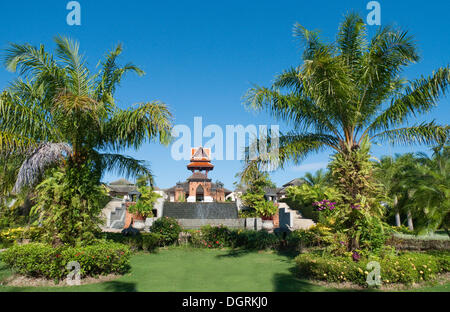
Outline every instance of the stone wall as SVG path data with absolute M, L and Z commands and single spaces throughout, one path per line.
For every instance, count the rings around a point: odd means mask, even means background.
M 233 229 L 240 229 L 257 230 L 261 230 L 262 226 L 261 218 L 248 218 L 246 219 L 242 218 L 240 219 L 178 219 L 178 221 L 184 229 L 198 229 L 206 225 L 217 226 L 221 225 Z

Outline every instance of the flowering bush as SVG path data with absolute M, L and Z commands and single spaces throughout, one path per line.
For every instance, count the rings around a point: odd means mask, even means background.
M 11 269 L 17 273 L 33 277 L 42 277 L 58 281 L 63 279 L 67 276 L 69 272 L 66 267 L 69 262 L 74 261 L 80 263 L 80 271 L 81 277 L 111 274 L 122 274 L 128 271 L 130 267 L 129 263 L 130 251 L 128 247 L 122 244 L 109 242 L 96 242 L 95 244 L 82 247 L 73 247 L 65 246 L 54 248 L 50 245 L 39 243 L 32 243 L 24 245 L 17 245 L 8 249 L 1 254 L 1 260 L 7 264 Z
M 193 242 L 196 247 L 213 248 L 222 248 L 226 246 L 230 246 L 230 237 L 231 231 L 227 227 L 221 226 L 214 226 L 206 225 L 198 231 L 194 233 L 195 239 L 190 241 Z
M 300 186 L 296 186 L 288 187 L 286 191 L 286 197 L 284 200 L 292 209 L 299 210 L 303 217 L 314 220 L 316 222 L 320 222 L 324 223 L 323 217 L 327 217 L 328 213 L 324 216 L 323 212 L 332 212 L 337 207 L 336 204 L 340 202 L 340 195 L 335 188 L 321 185 L 316 185 L 312 186 L 305 183 Z M 334 203 L 330 207 L 328 203 Z
M 436 279 L 438 274 L 445 273 L 450 271 L 450 252 L 430 253 L 420 253 L 408 252 L 397 255 L 387 255 L 384 257 L 360 257 L 358 261 L 354 261 L 355 254 L 349 257 L 339 257 L 328 254 L 310 253 L 300 254 L 296 259 L 298 274 L 303 277 L 330 282 L 350 282 L 364 286 L 368 286 L 367 281 L 367 276 L 372 270 L 367 269 L 367 264 L 372 261 L 377 261 L 380 265 L 380 282 L 385 285 L 394 283 L 409 284 Z
M 318 202 L 314 202 L 312 205 L 317 207 L 317 210 L 320 211 L 327 209 L 331 211 L 335 209 L 336 207 L 336 202 L 332 202 L 329 200 L 326 199 Z
M 194 247 L 209 248 L 220 248 L 225 247 L 249 249 L 255 250 L 274 249 L 279 248 L 282 239 L 275 234 L 272 234 L 265 231 L 241 230 L 243 229 L 235 230 L 231 230 L 223 226 L 208 226 L 202 227 L 201 230 L 190 231 L 191 235 L 190 242 Z
M 152 233 L 160 234 L 162 236 L 160 241 L 161 245 L 165 246 L 173 244 L 178 240 L 179 235 L 182 230 L 181 226 L 178 223 L 175 219 L 167 217 L 163 217 L 154 221 L 150 229 Z

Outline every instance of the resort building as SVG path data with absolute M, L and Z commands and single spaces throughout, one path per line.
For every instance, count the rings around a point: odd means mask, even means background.
M 185 182 L 179 182 L 174 186 L 163 191 L 167 194 L 167 200 L 171 202 L 225 202 L 227 196 L 233 192 L 223 187 L 223 183 L 218 181 L 214 183 L 208 176 L 209 171 L 213 170 L 214 166 L 211 162 L 211 150 L 208 148 L 199 147 L 191 149 L 191 159 L 187 167 L 192 173 Z

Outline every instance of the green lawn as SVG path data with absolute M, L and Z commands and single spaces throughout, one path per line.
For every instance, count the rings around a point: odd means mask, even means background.
M 329 291 L 335 290 L 314 285 L 306 280 L 296 278 L 293 273 L 294 267 L 294 262 L 292 257 L 271 252 L 254 252 L 223 250 L 216 250 L 174 248 L 167 250 L 161 250 L 155 254 L 142 253 L 133 256 L 131 261 L 132 272 L 113 281 L 94 284 L 70 287 L 12 287 L 0 286 L 0 291 L 164 291 L 185 291 L 189 292 L 204 291 L 218 292 L 225 291 Z M 417 290 L 438 291 L 450 291 L 450 284 L 439 286 L 429 287 Z M 0 281 L 12 273 L 5 266 L 0 264 Z

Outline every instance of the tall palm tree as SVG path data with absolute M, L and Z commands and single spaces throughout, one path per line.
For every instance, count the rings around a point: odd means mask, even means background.
M 77 167 L 89 162 L 93 162 L 99 179 L 105 170 L 116 170 L 119 174 L 134 175 L 152 175 L 149 169 L 144 162 L 120 154 L 126 149 L 131 148 L 138 149 L 145 141 L 154 140 L 167 145 L 170 139 L 172 117 L 165 104 L 159 102 L 139 103 L 127 109 L 121 109 L 116 105 L 115 93 L 126 73 L 133 72 L 141 76 L 144 72 L 131 63 L 121 66 L 117 63 L 123 47 L 119 45 L 107 54 L 98 64 L 99 71 L 92 73 L 89 69 L 82 54 L 80 54 L 78 42 L 65 37 L 55 37 L 56 49 L 54 55 L 47 51 L 43 45 L 36 47 L 26 44 L 11 44 L 4 57 L 4 62 L 8 70 L 17 72 L 19 76 L 2 96 L 0 104 L 0 149 L 15 153 L 25 152 L 26 157 L 20 168 L 13 192 L 19 192 L 25 186 L 34 186 L 44 170 L 57 161 L 64 159 L 68 165 Z
M 340 25 L 335 43 L 326 43 L 322 41 L 317 31 L 311 31 L 298 24 L 294 25 L 294 35 L 300 39 L 304 46 L 302 65 L 288 69 L 277 76 L 270 87 L 255 86 L 248 90 L 244 98 L 246 105 L 255 110 L 266 110 L 292 127 L 290 132 L 282 134 L 279 138 L 279 153 L 261 153 L 252 162 L 260 164 L 275 163 L 282 166 L 289 162 L 298 163 L 309 154 L 326 149 L 334 150 L 337 154 L 349 154 L 360 147 L 363 141 L 373 141 L 403 144 L 430 144 L 445 141 L 450 129 L 448 125 L 439 125 L 434 121 L 412 124 L 408 123 L 418 114 L 426 113 L 436 106 L 439 98 L 448 88 L 450 81 L 450 66 L 440 68 L 427 77 L 422 77 L 412 81 L 401 78 L 402 71 L 409 65 L 419 60 L 416 44 L 408 33 L 390 26 L 381 27 L 374 37 L 369 40 L 363 19 L 356 14 L 348 14 Z

